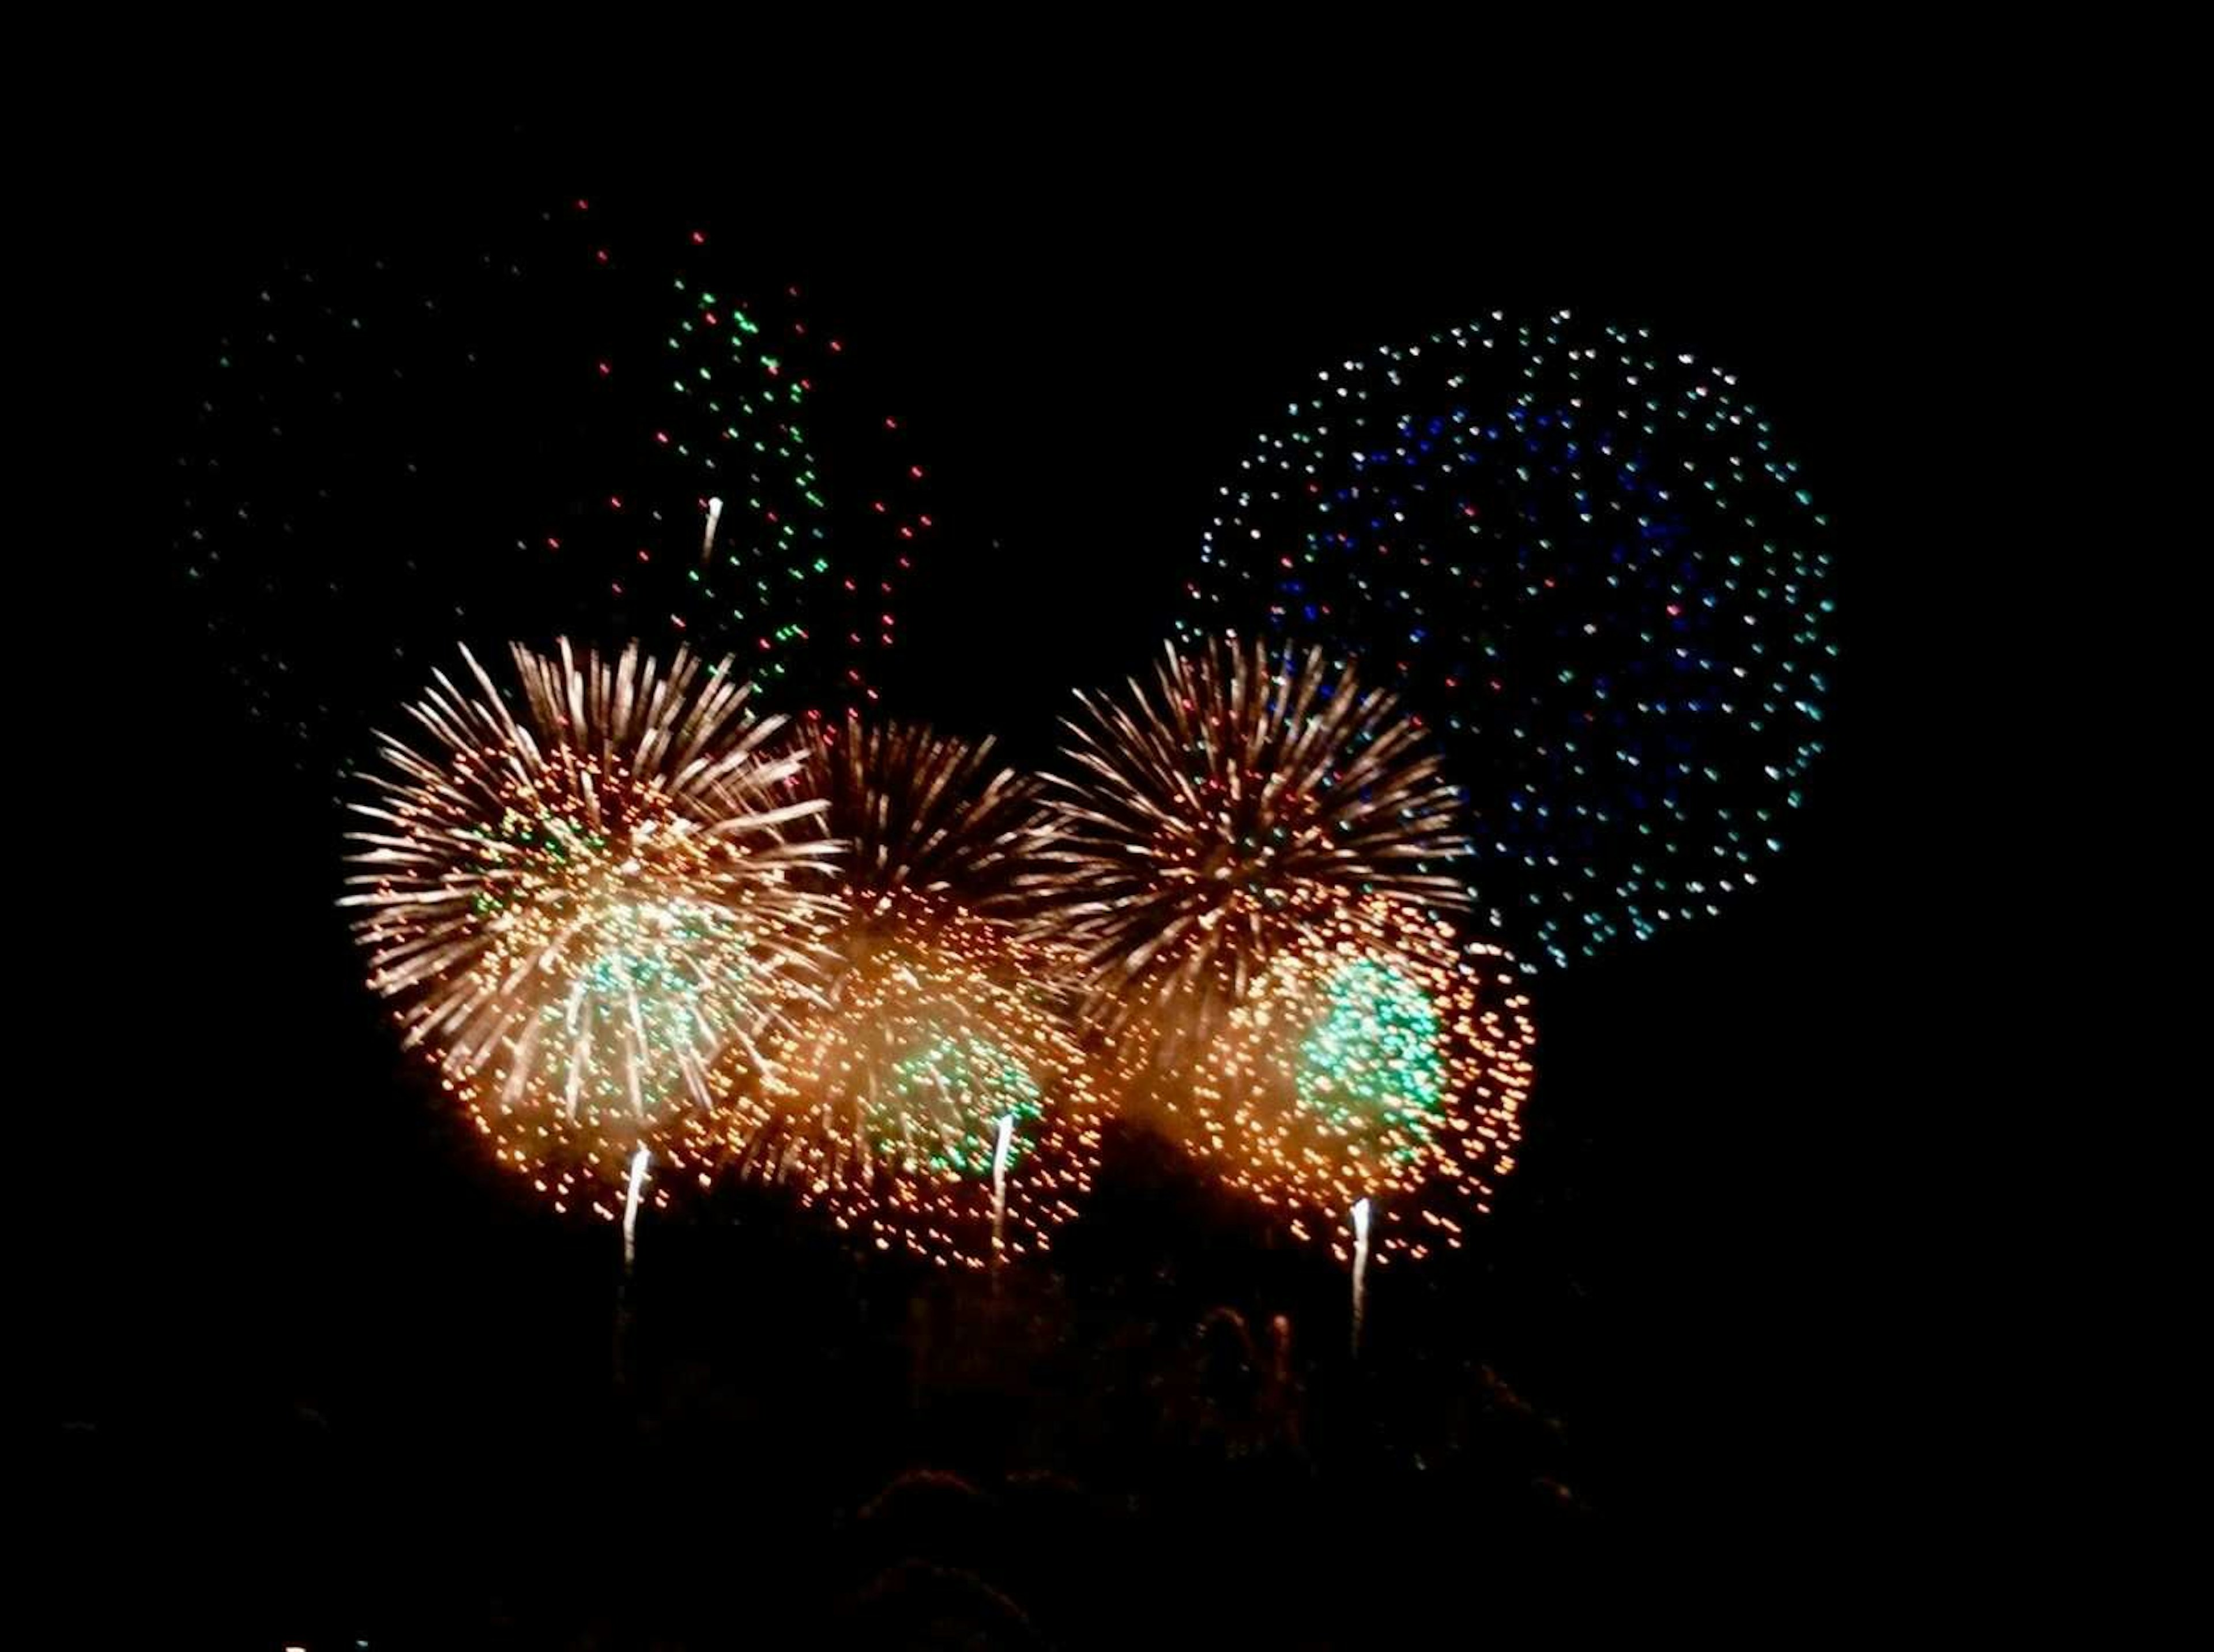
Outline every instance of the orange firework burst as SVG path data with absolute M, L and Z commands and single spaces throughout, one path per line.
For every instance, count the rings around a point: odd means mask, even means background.
M 1051 1231 L 1073 1215 L 1098 1159 L 1101 1111 L 1084 1057 L 1042 991 L 1023 979 L 1034 958 L 999 926 L 925 896 L 902 902 L 896 922 L 872 924 L 865 941 L 850 933 L 837 944 L 843 958 L 821 1006 L 798 1013 L 770 1040 L 774 1055 L 759 1086 L 734 1086 L 729 1093 L 733 1146 L 743 1172 L 792 1186 L 804 1203 L 823 1205 L 841 1229 L 860 1232 L 882 1250 L 897 1245 L 936 1262 L 983 1266 L 995 1257 L 1049 1248 Z
M 1030 786 L 1008 772 L 990 770 L 988 748 L 898 725 L 867 730 L 851 721 L 810 761 L 809 783 L 829 801 L 828 827 L 847 847 L 820 1001 L 798 1008 L 771 1037 L 763 1071 L 740 1074 L 725 1086 L 732 1151 L 744 1172 L 785 1184 L 878 1246 L 972 1266 L 1047 1246 L 1052 1229 L 1071 1216 L 1097 1163 L 1100 1110 L 1084 1056 L 1055 1013 L 1043 952 L 966 904 L 1004 890 L 1032 814 Z
M 1318 651 L 1301 655 L 1219 639 L 1188 654 L 1169 646 L 1151 690 L 1134 678 L 1122 702 L 1079 696 L 1082 716 L 1067 721 L 1072 774 L 1046 777 L 1044 841 L 1022 884 L 1037 903 L 1039 923 L 1074 951 L 1089 1022 L 1116 1034 L 1147 1018 L 1154 1036 L 1198 1035 L 1264 973 L 1276 951 L 1300 939 L 1316 914 L 1374 892 L 1440 905 L 1466 905 L 1464 886 L 1438 868 L 1468 849 L 1457 824 L 1458 802 L 1421 727 L 1384 691 L 1361 689 L 1352 665 L 1331 673 Z
M 525 1172 L 562 1208 L 580 1195 L 612 1220 L 640 1147 L 682 1161 L 709 1143 L 707 1070 L 719 1062 L 758 1062 L 761 1039 L 797 979 L 813 969 L 826 902 L 808 874 L 833 847 L 816 835 L 793 835 L 824 805 L 792 794 L 802 758 L 771 744 L 780 719 L 753 718 L 727 661 L 711 669 L 681 651 L 665 671 L 632 646 L 615 660 L 573 656 L 566 640 L 554 658 L 512 649 L 523 706 L 517 717 L 481 665 L 462 651 L 479 693 L 471 697 L 442 673 L 411 714 L 431 739 L 428 756 L 389 736 L 378 737 L 388 773 L 365 776 L 376 798 L 352 807 L 376 824 L 354 832 L 350 896 L 374 991 L 398 999 L 407 1044 L 425 1049 L 502 1163 Z
M 1380 1211 L 1374 1241 L 1379 1260 L 1460 1245 L 1463 1228 L 1454 1212 L 1487 1212 L 1495 1180 L 1512 1169 L 1521 1108 L 1531 1082 L 1534 1031 L 1513 960 L 1497 946 L 1462 942 L 1450 921 L 1380 896 L 1354 903 L 1315 923 L 1301 939 L 1275 951 L 1245 998 L 1231 1009 L 1189 1072 L 1154 1092 L 1182 1139 L 1228 1181 L 1283 1215 L 1296 1238 L 1324 1240 L 1342 1261 L 1349 1257 L 1349 1215 L 1358 1201 L 1371 1199 Z

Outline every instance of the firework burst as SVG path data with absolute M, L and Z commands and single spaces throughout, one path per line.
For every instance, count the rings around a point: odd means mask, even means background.
M 1160 1098 L 1185 1145 L 1235 1185 L 1283 1215 L 1295 1238 L 1326 1243 L 1341 1261 L 1348 1259 L 1354 1207 L 1366 1198 L 1376 1207 L 1373 1244 L 1379 1261 L 1460 1245 L 1465 1213 L 1487 1214 L 1496 1179 L 1512 1169 L 1521 1108 L 1531 1082 L 1534 1031 L 1512 958 L 1495 946 L 1462 942 L 1450 920 L 1379 896 L 1347 906 L 1272 956 L 1251 989 L 1195 1059 L 1189 1078 Z
M 1344 902 L 1379 892 L 1428 904 L 1465 905 L 1462 884 L 1438 869 L 1467 849 L 1458 827 L 1458 802 L 1422 731 L 1387 692 L 1361 688 L 1352 664 L 1329 671 L 1318 650 L 1302 654 L 1216 639 L 1188 652 L 1170 645 L 1150 690 L 1135 678 L 1120 702 L 1079 694 L 1081 716 L 1066 720 L 1072 774 L 1045 777 L 1043 842 L 1022 884 L 1037 902 L 1041 929 L 1057 933 L 1074 953 L 1089 1021 L 1118 1033 L 1143 1014 L 1191 1028 L 1242 998 L 1276 951 Z
M 835 971 L 823 1003 L 773 1035 L 774 1058 L 758 1082 L 733 1085 L 725 1098 L 734 1155 L 743 1172 L 792 1187 L 804 1203 L 825 1207 L 840 1229 L 859 1233 L 883 1251 L 896 1246 L 942 1264 L 987 1265 L 1001 1249 L 1009 1256 L 1049 1248 L 1052 1231 L 1073 1215 L 1098 1160 L 1101 1111 L 1085 1057 L 1031 976 L 1037 960 L 999 925 L 927 896 L 900 902 L 896 923 L 872 922 L 865 945 L 848 938 L 849 960 Z
M 1083 1055 L 1055 1013 L 1045 954 L 968 903 L 1005 892 L 1028 838 L 1034 789 L 1012 773 L 991 768 L 988 749 L 909 726 L 865 727 L 851 719 L 810 757 L 807 780 L 828 801 L 828 828 L 847 847 L 822 994 L 773 1035 L 765 1070 L 737 1073 L 725 1089 L 732 1152 L 743 1172 L 785 1184 L 878 1246 L 972 1266 L 1047 1246 L 1052 1229 L 1072 1215 L 1098 1159 L 1099 1110 Z
M 513 648 L 523 709 L 516 715 L 486 671 L 463 650 L 474 695 L 442 672 L 410 713 L 431 741 L 423 752 L 391 736 L 378 737 L 386 772 L 364 776 L 376 795 L 352 807 L 372 824 L 353 832 L 349 896 L 374 991 L 398 1000 L 407 1044 L 425 1049 L 502 1162 L 526 1172 L 563 1208 L 578 1194 L 612 1219 L 639 1147 L 681 1163 L 709 1140 L 706 1072 L 719 1059 L 753 1063 L 782 1002 L 813 966 L 826 900 L 809 874 L 834 847 L 813 829 L 823 805 L 794 795 L 801 756 L 774 743 L 780 719 L 755 718 L 731 670 L 679 651 L 666 671 L 633 646 L 613 661 L 560 645 L 554 658 Z
M 664 658 L 679 644 L 737 658 L 776 704 L 832 710 L 873 705 L 903 627 L 901 609 L 915 564 L 933 543 L 933 478 L 904 422 L 878 401 L 886 376 L 804 291 L 780 278 L 764 240 L 628 203 L 570 199 L 476 213 L 465 236 L 428 235 L 286 260 L 236 297 L 196 391 L 193 428 L 177 456 L 176 557 L 182 588 L 245 703 L 307 774 L 332 773 L 358 756 L 361 730 L 449 659 L 456 631 L 633 637 Z M 456 527 L 435 557 L 392 554 L 434 499 Z
M 1563 965 L 1717 915 L 1757 884 L 1787 840 L 1821 755 L 1838 646 L 1829 524 L 1797 462 L 1734 373 L 1651 333 L 1563 313 L 1521 319 L 1498 313 L 1410 342 L 1334 359 L 1243 457 L 1218 493 L 1177 633 L 1207 637 L 1232 625 L 1355 652 L 1423 707 L 1465 787 L 1474 878 L 1495 927 L 1534 963 Z
M 830 827 L 848 847 L 841 872 L 849 898 L 876 902 L 911 895 L 953 896 L 969 905 L 987 903 L 1005 894 L 1036 814 L 1036 783 L 991 763 L 993 743 L 939 735 L 920 724 L 867 723 L 850 713 L 838 728 L 810 748 L 803 782 L 808 794 L 825 799 Z

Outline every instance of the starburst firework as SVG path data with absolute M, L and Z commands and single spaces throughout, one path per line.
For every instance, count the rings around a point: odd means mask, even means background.
M 527 1172 L 564 1208 L 581 1186 L 600 1214 L 613 1217 L 638 1147 L 682 1161 L 712 1141 L 706 1072 L 718 1060 L 757 1063 L 761 1037 L 813 963 L 825 900 L 810 872 L 834 847 L 810 828 L 823 804 L 794 794 L 801 756 L 774 743 L 780 719 L 754 718 L 727 660 L 712 668 L 681 650 L 665 671 L 633 646 L 612 661 L 562 642 L 556 658 L 512 649 L 523 707 L 517 716 L 483 667 L 463 650 L 474 695 L 443 673 L 409 713 L 431 739 L 425 751 L 380 735 L 385 772 L 364 776 L 376 796 L 352 807 L 374 824 L 353 832 L 349 896 L 374 991 L 398 1000 L 407 1044 L 425 1049 L 503 1162 Z
M 1458 825 L 1457 800 L 1421 727 L 1387 692 L 1361 688 L 1353 665 L 1326 670 L 1321 656 L 1215 639 L 1190 652 L 1169 646 L 1150 689 L 1135 678 L 1121 701 L 1079 695 L 1081 716 L 1067 720 L 1070 773 L 1046 777 L 1044 841 L 1023 885 L 1037 902 L 1039 931 L 1056 933 L 1073 951 L 1089 1022 L 1119 1034 L 1141 1016 L 1190 1036 L 1243 996 L 1276 951 L 1345 902 L 1377 892 L 1446 907 L 1466 904 L 1465 888 L 1442 868 L 1467 848 Z
M 869 901 L 910 894 L 953 896 L 969 905 L 986 904 L 1004 894 L 1036 815 L 1036 784 L 1006 768 L 991 767 L 993 743 L 943 736 L 920 724 L 868 723 L 850 713 L 833 732 L 811 745 L 803 781 L 807 793 L 824 798 L 831 829 L 849 847 L 841 871 L 848 896 Z
M 775 1032 L 764 1072 L 738 1072 L 725 1086 L 733 1153 L 746 1172 L 785 1184 L 878 1246 L 972 1266 L 1048 1245 L 1051 1230 L 1070 1216 L 1098 1159 L 1099 1110 L 1086 1060 L 1056 1013 L 1044 953 L 966 902 L 1003 894 L 1029 835 L 1032 787 L 988 762 L 988 749 L 910 726 L 865 727 L 851 719 L 810 759 L 809 780 L 829 802 L 828 827 L 847 846 L 822 994 Z

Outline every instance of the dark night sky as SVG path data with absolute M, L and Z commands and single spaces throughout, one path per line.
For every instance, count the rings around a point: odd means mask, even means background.
M 73 501 L 35 554 L 63 589 L 27 618 L 52 693 L 84 694 L 40 872 L 74 891 L 58 943 L 73 986 L 53 1013 L 61 1138 L 32 1144 L 63 1191 L 41 1242 L 58 1282 L 58 1414 L 160 1441 L 154 1453 L 294 1404 L 430 1416 L 444 1397 L 513 1392 L 529 1357 L 592 1344 L 595 1308 L 567 1305 L 594 1238 L 563 1239 L 475 1168 L 401 1062 L 358 980 L 337 914 L 331 817 L 278 773 L 174 605 L 166 478 L 219 319 L 282 254 L 447 236 L 483 204 L 585 193 L 747 227 L 901 387 L 947 524 L 911 613 L 914 707 L 1037 753 L 1067 688 L 1119 677 L 1162 635 L 1211 490 L 1252 431 L 1330 352 L 1421 334 L 1479 309 L 1569 307 L 1646 322 L 1734 367 L 1835 510 L 1841 642 L 1830 750 L 1798 840 L 1758 896 L 1703 928 L 1536 983 L 1541 1039 L 1530 1143 L 1505 1200 L 1493 1282 L 1452 1314 L 1496 1312 L 1515 1379 L 1586 1430 L 1611 1506 L 1658 1532 L 1683 1516 L 1736 1529 L 1822 1509 L 1886 1419 L 1875 1393 L 1917 1356 L 1874 1335 L 1874 1299 L 1906 1241 L 1895 1215 L 1914 1131 L 1877 1077 L 1897 1015 L 1898 880 L 1917 814 L 1885 750 L 1912 710 L 1898 665 L 1914 633 L 1927 471 L 1899 460 L 1936 403 L 1908 390 L 1920 345 L 1902 318 L 1934 199 L 1895 193 L 1789 135 L 1716 134 L 1679 157 L 1630 144 L 1559 148 L 1533 173 L 1528 132 L 1474 117 L 1464 138 L 1413 123 L 1281 152 L 1266 125 L 1232 122 L 1205 146 L 1097 132 L 1061 149 L 991 129 L 929 144 L 849 141 L 828 114 L 605 130 L 449 119 L 409 133 L 294 109 L 113 142 L 120 165 L 46 358 L 65 413 L 52 462 Z

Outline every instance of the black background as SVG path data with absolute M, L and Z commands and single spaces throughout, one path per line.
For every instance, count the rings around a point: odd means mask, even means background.
M 1901 1519 L 1893 1447 L 1930 1355 L 1893 1316 L 1918 1134 L 1912 1083 L 1899 1072 L 1901 869 L 1917 854 L 1915 780 L 1887 756 L 1918 703 L 1901 667 L 1931 572 L 1926 427 L 1947 419 L 1918 300 L 1946 192 L 1893 156 L 1846 154 L 1766 114 L 1664 153 L 1632 138 L 1575 145 L 1478 111 L 1229 118 L 1202 143 L 1128 113 L 1080 135 L 992 122 L 930 136 L 803 101 L 770 115 L 437 116 L 243 105 L 100 135 L 113 185 L 75 201 L 34 354 L 52 372 L 25 611 L 44 704 L 16 732 L 40 783 L 25 877 L 46 886 L 23 939 L 49 985 L 17 1092 L 40 1214 L 40 1372 L 50 1374 L 74 1543 L 168 1557 L 180 1620 L 272 1637 L 300 1619 L 396 1628 L 468 1617 L 480 1571 L 558 1576 L 568 1552 L 602 1593 L 665 1590 L 756 1613 L 779 1585 L 707 1538 L 851 1508 L 902 1468 L 925 1462 L 984 1478 L 1025 1460 L 993 1427 L 899 1423 L 902 1275 L 866 1276 L 772 1216 L 647 1226 L 640 1312 L 715 1371 L 746 1370 L 733 1432 L 760 1444 L 651 1494 L 686 1513 L 687 1542 L 641 1557 L 602 1444 L 614 1235 L 558 1222 L 484 1169 L 394 1048 L 335 915 L 337 824 L 245 719 L 175 603 L 168 475 L 220 321 L 276 259 L 450 235 L 486 202 L 616 196 L 638 212 L 744 225 L 875 358 L 936 469 L 944 530 L 909 609 L 905 706 L 1041 756 L 1067 688 L 1120 677 L 1163 635 L 1213 489 L 1251 434 L 1326 359 L 1488 311 L 1571 308 L 1646 323 L 1737 370 L 1834 513 L 1839 608 L 1832 738 L 1797 841 L 1757 896 L 1705 927 L 1535 982 L 1541 1042 L 1527 1147 L 1479 1256 L 1435 1277 L 1379 1284 L 1379 1340 L 1477 1352 L 1563 1427 L 1596 1575 L 1660 1556 L 1692 1592 L 1816 1563 L 1834 1534 Z M 1150 1312 L 1296 1308 L 1325 1345 L 1342 1280 L 1262 1247 L 1171 1173 L 1142 1162 L 1110 1182 L 1069 1264 L 1160 1293 Z M 1146 1602 L 1152 1562 L 1098 1586 Z M 1444 1528 L 1433 1564 L 1478 1566 Z M 1226 1560 L 1223 1590 L 1257 1588 Z

